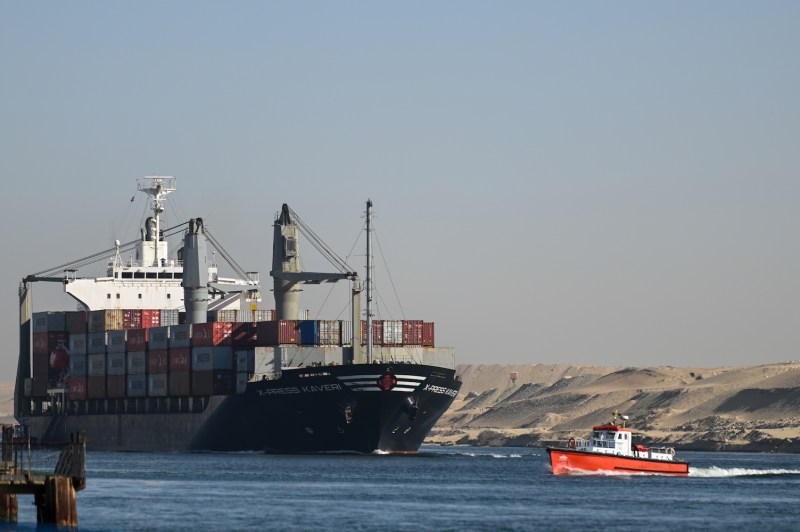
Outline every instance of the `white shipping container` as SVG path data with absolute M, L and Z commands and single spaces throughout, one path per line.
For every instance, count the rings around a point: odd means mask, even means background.
M 383 345 L 401 345 L 403 342 L 403 324 L 402 320 L 383 320 Z

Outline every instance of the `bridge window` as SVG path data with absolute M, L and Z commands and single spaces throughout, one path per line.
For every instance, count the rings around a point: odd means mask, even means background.
M 138 299 L 142 299 L 142 295 L 140 292 L 138 295 Z
M 111 299 L 111 295 L 109 292 L 107 295 L 107 299 Z
M 141 279 L 145 278 L 144 272 L 136 271 L 138 272 L 134 272 L 134 278 Z
M 118 292 L 116 295 L 116 299 L 120 299 L 120 295 Z
M 123 279 L 129 279 L 133 278 L 133 276 L 132 272 L 122 272 L 121 277 Z

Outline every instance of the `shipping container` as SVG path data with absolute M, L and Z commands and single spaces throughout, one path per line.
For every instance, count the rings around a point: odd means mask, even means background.
M 232 324 L 229 322 L 214 322 L 208 323 L 193 324 L 191 330 L 191 343 L 192 347 L 211 347 L 219 345 L 231 345 Z
M 92 332 L 87 334 L 87 354 L 105 354 L 106 352 L 107 332 Z
M 87 381 L 86 377 L 70 376 L 68 383 L 68 398 L 71 400 L 82 400 L 86 399 L 87 393 Z
M 352 335 L 353 331 L 352 326 L 352 321 L 340 321 L 340 345 L 352 345 Z
M 106 309 L 104 310 L 90 311 L 88 317 L 88 330 L 90 333 L 107 331 L 112 330 L 123 330 L 123 313 L 122 309 Z
M 227 395 L 236 393 L 236 381 L 235 374 L 231 371 L 214 371 L 214 380 L 213 393 L 216 395 Z
M 142 374 L 138 374 L 134 375 L 128 375 L 126 381 L 126 396 L 136 398 L 145 397 L 147 393 L 147 382 L 146 375 Z
M 241 394 L 245 393 L 248 381 L 248 373 L 236 373 L 236 381 L 235 385 L 237 394 Z
M 434 322 L 423 322 L 423 341 L 422 345 L 426 347 L 434 347 L 435 343 L 434 328 Z
M 32 354 L 49 354 L 54 350 L 58 348 L 64 348 L 68 349 L 69 343 L 69 338 L 66 332 L 41 332 L 32 334 Z
M 372 328 L 373 336 L 372 341 L 373 345 L 383 345 L 384 341 L 383 330 L 383 320 L 372 320 Z M 362 320 L 362 345 L 366 345 L 368 342 L 367 328 L 367 324 L 366 320 Z
M 94 376 L 90 375 L 87 379 L 87 391 L 86 396 L 90 399 L 102 399 L 106 397 L 106 376 Z
M 148 348 L 149 333 L 149 329 L 143 328 L 138 329 L 131 329 L 127 331 L 127 351 L 144 351 Z
M 341 326 L 339 320 L 319 320 L 319 345 L 332 346 L 337 346 L 341 344 L 340 331 Z
M 142 321 L 142 311 L 139 309 L 123 309 L 123 328 L 127 330 L 128 329 L 138 329 L 143 328 Z
M 148 343 L 149 349 L 168 349 L 170 340 L 171 328 L 164 326 L 152 328 L 149 331 L 149 338 Z
M 191 395 L 191 377 L 192 373 L 189 371 L 181 371 L 177 372 L 169 372 L 169 388 L 168 392 L 170 396 L 176 397 L 181 396 L 187 396 Z
M 234 348 L 241 347 L 254 347 L 257 336 L 257 327 L 252 323 L 243 323 L 239 322 L 232 324 L 232 335 L 231 342 Z
M 299 327 L 300 345 L 319 345 L 319 322 L 316 320 L 301 320 L 299 323 Z
M 206 347 L 192 347 L 192 371 L 198 371 L 221 370 L 233 370 L 233 354 L 232 347 L 228 346 Z
M 274 311 L 272 310 L 259 309 L 255 310 L 244 310 L 240 309 L 237 316 L 239 322 L 246 323 L 253 323 L 265 321 L 270 321 L 274 319 Z
M 141 328 L 146 329 L 153 327 L 158 327 L 162 325 L 170 325 L 168 324 L 161 324 L 161 311 L 157 309 L 143 309 L 141 312 Z
M 276 320 L 276 321 L 257 322 L 257 345 L 262 346 L 266 346 L 286 344 L 298 344 L 299 340 L 298 320 Z
M 154 350 L 152 349 L 147 352 L 147 370 L 148 374 L 154 374 L 167 373 L 169 366 L 169 351 L 165 349 Z
M 69 368 L 69 372 L 70 378 L 75 377 L 86 377 L 88 370 L 88 360 L 86 355 L 71 355 L 70 358 Z
M 127 361 L 127 371 L 128 375 L 142 375 L 146 373 L 147 367 L 146 352 L 144 351 L 132 352 L 130 351 L 126 353 Z
M 209 396 L 214 394 L 214 372 L 210 370 L 206 371 L 193 371 L 191 379 L 191 391 L 193 396 Z
M 89 377 L 100 376 L 106 376 L 106 354 L 87 354 L 87 360 L 88 364 L 87 373 Z
M 47 397 L 48 379 L 46 375 L 42 376 L 36 376 L 36 375 L 32 378 L 31 391 L 31 396 L 35 398 Z
M 71 334 L 86 334 L 88 331 L 88 321 L 87 323 L 88 316 L 86 311 L 70 311 L 65 313 L 66 325 L 66 331 Z
M 191 347 L 192 335 L 192 324 L 180 324 L 170 327 L 170 347 L 188 348 Z
M 169 351 L 169 372 L 187 372 L 191 371 L 191 348 L 171 348 Z
M 248 350 L 239 350 L 235 352 L 235 371 L 242 372 L 250 374 L 254 373 L 255 361 L 255 352 L 252 348 Z
M 234 322 L 238 321 L 238 309 L 222 309 L 220 310 L 216 310 L 208 311 L 207 316 L 209 322 Z
M 403 341 L 403 320 L 383 320 L 383 339 L 381 345 L 402 345 Z
M 32 357 L 32 361 L 33 377 L 41 377 L 46 380 L 49 372 L 50 364 L 50 356 L 48 352 L 43 354 L 34 354 Z
M 126 330 L 114 330 L 106 332 L 106 352 L 111 353 L 124 353 L 126 350 Z
M 147 379 L 148 385 L 147 393 L 149 397 L 162 397 L 167 395 L 168 391 L 168 373 L 149 374 Z
M 84 355 L 88 354 L 87 334 L 83 333 L 70 333 L 69 340 L 69 352 L 71 356 L 80 355 Z
M 121 375 L 109 375 L 107 378 L 107 387 L 106 396 L 109 398 L 124 398 L 126 395 L 126 385 L 127 377 L 123 374 Z
M 403 320 L 403 339 L 402 341 L 403 345 L 414 346 L 419 346 L 423 344 L 423 320 Z
M 162 309 L 159 311 L 159 326 L 174 326 L 179 325 L 179 311 L 176 309 Z
M 110 353 L 106 355 L 106 375 L 111 376 L 118 376 L 126 374 L 126 355 L 125 351 L 120 353 Z
M 53 312 L 37 312 L 32 314 L 32 332 L 36 333 L 47 332 L 67 332 L 65 311 L 55 311 Z

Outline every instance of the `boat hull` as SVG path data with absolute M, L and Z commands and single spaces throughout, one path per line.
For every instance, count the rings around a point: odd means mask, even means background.
M 197 412 L 167 412 L 74 414 L 64 413 L 28 417 L 23 420 L 32 439 L 43 443 L 68 441 L 71 435 L 79 432 L 86 435 L 88 449 L 124 451 L 161 451 L 184 450 L 301 452 L 375 452 L 403 453 L 417 451 L 431 429 L 452 402 L 461 386 L 453 370 L 432 366 L 408 364 L 363 364 L 357 365 L 286 369 L 280 379 L 249 382 L 242 394 L 197 398 L 203 409 Z
M 688 475 L 688 462 L 676 460 L 658 460 L 639 457 L 630 457 L 569 449 L 553 448 L 547 448 L 553 473 L 557 475 L 591 472 L 602 472 L 639 473 L 684 476 Z

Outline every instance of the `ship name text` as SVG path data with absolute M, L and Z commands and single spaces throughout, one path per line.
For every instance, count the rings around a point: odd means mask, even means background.
M 277 395 L 286 395 L 304 393 L 333 392 L 342 390 L 341 384 L 324 384 L 293 387 L 271 388 L 258 390 L 258 395 L 262 397 Z
M 423 391 L 426 391 L 438 394 L 447 395 L 451 397 L 456 397 L 458 391 L 453 389 L 435 385 L 426 384 Z

